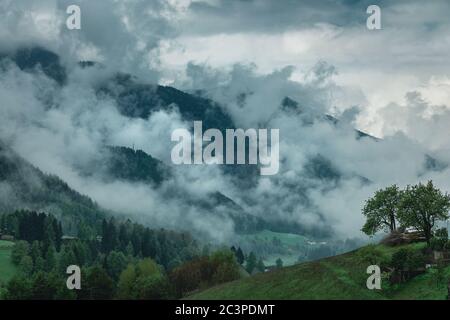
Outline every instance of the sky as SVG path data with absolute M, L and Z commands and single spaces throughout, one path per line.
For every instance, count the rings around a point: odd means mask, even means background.
M 102 100 L 93 94 L 92 87 L 112 70 L 120 70 L 136 75 L 142 82 L 169 85 L 188 91 L 201 89 L 209 97 L 220 103 L 238 126 L 247 128 L 264 125 L 281 130 L 280 147 L 282 165 L 278 176 L 260 179 L 256 188 L 247 196 L 215 167 L 182 169 L 172 183 L 197 192 L 220 191 L 257 215 L 270 214 L 312 226 L 333 225 L 338 236 L 357 235 L 363 221 L 360 214 L 361 204 L 378 188 L 397 182 L 401 186 L 432 178 L 439 186 L 450 192 L 449 171 L 423 172 L 423 156 L 429 154 L 446 163 L 450 163 L 448 139 L 450 132 L 450 64 L 447 59 L 450 48 L 450 1 L 373 1 L 329 0 L 319 1 L 221 0 L 89 1 L 61 0 L 0 0 L 0 52 L 38 44 L 58 53 L 69 72 L 69 85 L 61 90 L 42 75 L 29 75 L 11 67 L 0 76 L 1 107 L 3 112 L 1 136 L 14 142 L 15 149 L 45 171 L 57 174 L 79 191 L 88 194 L 105 207 L 126 209 L 133 205 L 136 216 L 150 215 L 158 221 L 175 228 L 181 219 L 190 220 L 195 227 L 205 231 L 217 224 L 216 218 L 204 215 L 179 203 L 163 203 L 160 192 L 147 186 L 136 186 L 120 181 L 107 185 L 97 180 L 87 180 L 76 173 L 75 162 L 87 162 L 104 141 L 120 145 L 133 144 L 167 163 L 171 129 L 188 126 L 176 112 L 159 112 L 144 120 L 128 119 L 118 114 L 112 101 Z M 325 182 L 307 178 L 307 161 L 318 154 L 325 156 L 347 178 L 332 189 Z M 313 115 L 330 114 L 341 120 L 342 125 L 337 129 L 323 122 L 308 126 L 300 125 L 303 116 L 279 113 L 279 103 L 286 96 L 294 98 Z M 68 30 L 65 25 L 67 5 L 78 4 L 81 9 L 81 30 Z M 367 30 L 367 6 L 377 4 L 381 10 L 381 30 Z M 78 60 L 100 61 L 109 70 L 81 71 L 74 66 Z M 300 206 L 301 198 L 291 187 L 299 182 L 308 187 L 308 197 L 314 205 Z M 353 127 L 383 139 L 381 143 L 354 140 Z M 208 232 L 213 236 L 230 237 L 230 223 L 222 220 L 223 227 Z M 43 102 L 48 96 L 63 107 L 49 111 Z M 369 186 L 362 186 L 356 177 L 366 177 L 374 183 Z M 242 92 L 247 95 L 244 108 L 235 100 Z M 111 201 L 110 194 L 118 192 L 129 196 Z M 172 212 L 172 217 L 161 216 L 156 212 Z
M 26 0 L 2 0 L 1 5 L 1 22 L 0 38 L 3 46 L 16 46 L 30 41 L 45 44 L 68 58 L 100 60 L 139 75 L 148 80 L 168 84 L 178 84 L 186 74 L 186 64 L 192 63 L 220 69 L 230 69 L 235 63 L 255 64 L 259 73 L 265 74 L 293 65 L 292 79 L 299 81 L 319 61 L 325 61 L 336 68 L 335 82 L 346 88 L 345 94 L 337 91 L 331 103 L 339 114 L 352 103 L 362 109 L 355 124 L 361 129 L 379 137 L 408 128 L 387 120 L 378 111 L 392 103 L 405 104 L 407 92 L 416 91 L 430 104 L 441 105 L 448 103 L 448 90 L 440 90 L 449 86 L 449 65 L 447 61 L 450 44 L 448 13 L 450 9 L 449 1 L 363 1 L 329 0 L 322 1 L 222 0 L 95 1 L 47 0 L 38 2 Z M 69 4 L 78 4 L 82 11 L 82 30 L 69 30 L 65 27 L 66 9 Z M 381 10 L 382 30 L 366 29 L 367 7 L 371 4 L 378 4 Z

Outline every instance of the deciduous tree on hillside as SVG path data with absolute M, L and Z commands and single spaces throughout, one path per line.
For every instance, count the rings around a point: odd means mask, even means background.
M 434 187 L 433 182 L 429 181 L 426 185 L 421 183 L 417 185 L 407 187 L 399 205 L 399 220 L 403 226 L 411 226 L 424 233 L 428 246 L 429 245 L 433 236 L 433 229 L 438 221 L 446 221 L 449 217 L 448 213 L 450 209 L 450 196 L 447 194 L 443 194 L 438 188 Z
M 383 189 L 378 190 L 373 197 L 366 201 L 365 205 L 362 212 L 367 218 L 366 222 L 361 230 L 368 235 L 373 235 L 377 232 L 382 230 L 391 232 L 397 229 L 398 208 L 402 195 L 402 191 L 395 185 Z

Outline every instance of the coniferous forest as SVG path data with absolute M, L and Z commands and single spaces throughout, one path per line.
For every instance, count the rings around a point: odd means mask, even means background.
M 3 298 L 8 299 L 159 299 L 179 298 L 198 289 L 233 280 L 239 278 L 239 266 L 233 252 L 227 249 L 210 252 L 205 248 L 200 248 L 196 241 L 188 234 L 175 232 L 162 229 L 153 230 L 129 221 L 119 222 L 112 219 L 99 221 L 95 229 L 101 230 L 97 235 L 84 233 L 81 227 L 78 236 L 64 236 L 61 224 L 54 216 L 30 211 L 18 211 L 13 213 L 2 215 L 0 219 L 0 230 L 13 236 L 16 240 L 11 256 L 12 263 L 18 268 L 19 273 L 2 288 Z M 83 290 L 68 291 L 66 285 L 66 268 L 72 264 L 82 267 Z

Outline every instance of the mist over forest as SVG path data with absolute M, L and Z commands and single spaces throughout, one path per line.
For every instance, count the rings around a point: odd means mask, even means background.
M 2 158 L 19 157 L 43 173 L 56 176 L 77 192 L 88 197 L 103 210 L 158 228 L 188 231 L 210 241 L 229 244 L 236 241 L 236 235 L 261 230 L 291 233 L 328 241 L 344 241 L 348 238 L 368 239 L 360 232 L 363 219 L 360 213 L 363 202 L 377 189 L 395 183 L 401 186 L 430 179 L 447 191 L 450 155 L 446 143 L 449 113 L 446 96 L 434 94 L 438 88 L 448 86 L 448 79 L 437 72 L 435 65 L 442 55 L 437 55 L 427 68 L 418 68 L 410 87 L 396 88 L 395 92 L 374 84 L 369 91 L 367 82 L 354 80 L 355 67 L 338 49 L 333 57 L 310 39 L 317 35 L 332 43 L 344 43 L 351 34 L 363 56 L 366 52 L 367 34 L 356 35 L 359 21 L 346 19 L 354 10 L 343 1 L 337 4 L 338 15 L 328 16 L 319 4 L 310 8 L 322 13 L 317 24 L 299 24 L 297 31 L 288 23 L 289 9 L 263 1 L 258 15 L 253 15 L 245 3 L 164 1 L 104 4 L 82 1 L 84 10 L 82 30 L 67 33 L 64 23 L 66 1 L 44 1 L 38 5 L 30 1 L 5 1 L 1 3 L 0 76 Z M 171 132 L 178 128 L 192 129 L 193 120 L 202 120 L 206 128 L 280 128 L 280 170 L 276 176 L 259 176 L 257 166 L 174 166 L 170 160 Z M 30 208 L 60 213 L 62 209 L 52 203 L 35 203 L 17 193 L 17 181 L 5 179 L 0 183 L 0 198 L 4 207 L 10 209 Z M 355 64 L 368 65 L 360 79 L 375 75 L 373 65 L 382 70 L 393 67 L 388 56 L 376 52 Z M 247 48 L 238 49 L 243 40 L 258 44 L 263 35 L 273 44 L 272 61 L 265 53 L 252 60 Z M 33 170 L 19 168 L 21 183 L 38 189 L 46 180 Z M 377 41 L 390 41 L 413 34 L 414 28 L 405 23 L 393 33 L 375 36 Z M 238 9 L 246 18 L 234 28 L 217 18 L 226 11 L 233 15 Z M 282 30 L 268 28 L 265 23 L 273 10 L 280 13 Z M 221 33 L 223 49 L 235 53 L 233 61 L 212 49 Z M 408 76 L 405 58 L 396 65 L 398 78 Z M 187 31 L 185 27 L 200 15 L 205 17 L 198 26 Z M 204 58 L 196 48 L 201 42 L 208 55 Z M 305 39 L 311 40 L 309 48 L 297 47 Z M 439 10 L 445 4 L 437 2 L 429 11 Z M 421 48 L 415 48 L 415 57 L 425 54 Z M 396 83 L 394 75 L 387 75 L 393 87 Z M 283 34 L 281 43 L 274 40 L 278 34 Z M 436 38 L 442 28 L 431 31 Z M 399 10 L 405 4 L 391 4 Z M 427 37 L 425 31 L 416 35 Z

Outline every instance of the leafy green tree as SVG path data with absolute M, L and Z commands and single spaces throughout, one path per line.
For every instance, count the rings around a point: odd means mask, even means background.
M 19 264 L 19 271 L 20 271 L 22 275 L 27 276 L 31 275 L 33 271 L 33 261 L 31 257 L 27 255 L 25 256 L 23 256 Z
M 77 264 L 76 256 L 75 255 L 70 245 L 66 245 L 62 247 L 62 252 L 59 261 L 59 268 L 58 268 L 60 272 L 65 272 L 68 266 L 72 265 Z
M 170 287 L 169 283 L 167 279 L 164 275 L 160 274 L 156 274 L 149 276 L 141 276 L 137 278 L 134 285 L 135 297 L 138 299 L 146 299 L 155 300 L 170 299 Z
M 136 279 L 136 269 L 134 265 L 133 264 L 129 264 L 126 268 L 127 269 L 123 270 L 119 277 L 117 297 L 120 299 L 132 299 L 134 296 L 134 292 L 133 290 Z
M 408 186 L 405 191 L 399 206 L 399 220 L 403 226 L 411 226 L 424 233 L 428 246 L 430 246 L 433 235 L 433 229 L 438 221 L 446 221 L 449 217 L 448 212 L 450 208 L 450 197 L 448 194 L 444 194 L 434 186 L 431 180 L 426 184 L 419 183 L 418 185 Z
M 75 259 L 74 265 L 75 264 L 81 266 L 85 265 L 88 259 L 88 251 L 89 251 L 85 242 L 77 240 L 70 243 L 70 248 L 72 249 Z
M 126 247 L 125 252 L 128 257 L 132 257 L 134 253 L 133 247 L 131 243 L 132 242 L 128 242 L 127 246 Z
M 33 260 L 33 263 L 36 263 L 36 261 L 40 256 L 41 258 L 41 247 L 39 241 L 33 241 L 30 250 L 30 254 L 29 254 Z
M 191 261 L 186 262 L 172 270 L 169 275 L 171 283 L 175 289 L 175 292 L 178 298 L 179 298 L 188 293 L 197 289 L 204 284 L 209 282 L 212 276 L 214 269 L 210 262 L 209 257 L 203 256 L 198 258 Z
M 277 268 L 282 268 L 283 266 L 283 262 L 281 258 L 279 258 L 276 260 L 276 264 Z
M 55 274 L 51 273 L 37 272 L 33 278 L 32 283 L 32 299 L 41 300 L 49 300 L 54 299 L 58 290 L 58 287 L 63 285 L 63 281 L 59 281 Z
M 121 273 L 126 267 L 128 263 L 128 260 L 122 252 L 115 251 L 111 251 L 108 255 L 106 259 L 106 269 L 108 273 L 113 279 L 117 280 L 119 277 Z
M 27 300 L 31 299 L 32 295 L 32 284 L 28 277 L 19 275 L 12 278 L 8 283 L 6 287 L 6 292 L 4 296 L 5 300 Z
M 147 258 L 140 261 L 135 265 L 129 264 L 125 270 L 120 275 L 118 283 L 118 288 L 117 297 L 120 299 L 163 299 L 169 297 L 169 288 L 168 281 L 161 267 L 156 262 L 149 258 Z
M 437 229 L 433 237 L 430 242 L 432 250 L 437 250 L 439 251 L 444 250 L 448 248 L 448 231 L 446 228 Z
M 408 249 L 400 249 L 393 254 L 391 260 L 391 266 L 397 270 L 402 270 L 406 269 L 408 257 Z
M 57 289 L 57 291 L 54 297 L 55 300 L 75 300 L 77 299 L 77 295 L 76 290 L 70 290 L 67 288 L 65 283 L 63 281 L 62 285 L 59 285 Z
M 38 258 L 37 256 L 35 263 L 34 262 L 33 273 L 46 270 L 45 269 L 45 261 L 40 255 Z
M 137 263 L 137 268 L 136 266 L 138 276 L 149 276 L 157 274 L 160 274 L 162 271 L 162 267 L 155 262 L 155 261 L 149 258 L 145 258 Z
M 114 292 L 114 283 L 105 270 L 99 266 L 94 266 L 87 269 L 83 278 L 83 289 L 79 291 L 80 293 L 80 298 L 84 299 L 95 300 L 108 300 L 113 298 Z
M 218 284 L 227 282 L 235 280 L 239 278 L 239 272 L 238 265 L 235 263 L 223 263 L 219 265 L 215 271 L 212 276 L 212 283 L 214 284 Z
M 116 228 L 114 219 L 112 217 L 108 223 L 106 220 L 103 220 L 102 225 L 102 249 L 104 253 L 108 253 L 116 248 L 116 247 L 118 243 L 118 233 Z
M 244 263 L 245 257 L 243 252 L 241 248 L 239 247 L 236 252 L 237 263 L 238 262 L 241 266 Z
M 247 258 L 246 264 L 246 268 L 247 272 L 252 273 L 255 268 L 257 263 L 257 259 L 254 253 L 252 252 L 250 252 L 249 256 Z
M 95 229 L 94 231 L 93 228 L 88 225 L 84 223 L 80 223 L 78 226 L 78 231 L 77 235 L 79 239 L 84 240 L 89 240 L 93 238 L 94 238 L 95 233 Z
M 28 255 L 29 249 L 29 244 L 25 241 L 17 241 L 14 246 L 12 250 L 11 256 L 12 262 L 16 265 L 18 265 L 24 256 Z
M 417 269 L 422 268 L 425 266 L 426 262 L 426 258 L 424 254 L 419 250 L 410 250 L 407 259 L 407 267 L 409 270 L 413 270 Z
M 391 260 L 391 266 L 397 270 L 406 271 L 411 271 L 420 268 L 424 267 L 426 260 L 424 255 L 419 250 L 415 250 L 403 248 L 393 254 Z
M 235 255 L 232 251 L 228 250 L 220 250 L 213 253 L 210 258 L 211 263 L 214 270 L 211 277 L 212 284 L 219 284 L 225 282 L 231 281 L 239 278 L 239 267 Z
M 55 246 L 57 251 L 59 252 L 61 248 L 62 243 L 63 231 L 61 222 L 57 222 L 55 218 L 53 221 L 53 228 L 55 231 Z
M 48 272 L 53 270 L 56 266 L 56 254 L 55 247 L 52 245 L 50 245 L 47 250 L 46 254 L 45 255 L 45 270 Z
M 54 245 L 55 241 L 56 234 L 56 230 L 54 228 L 53 222 L 54 218 L 52 217 L 46 217 L 45 221 L 44 222 L 44 230 L 43 239 L 45 251 L 50 245 Z
M 261 272 L 264 272 L 265 270 L 265 266 L 263 260 L 260 258 L 258 261 L 257 265 L 256 266 L 257 270 Z
M 396 230 L 397 226 L 398 210 L 400 202 L 402 198 L 402 193 L 396 185 L 395 185 L 376 191 L 374 196 L 366 201 L 364 208 L 363 207 L 362 213 L 366 218 L 366 222 L 361 230 L 368 235 L 373 235 L 381 230 L 392 231 Z

